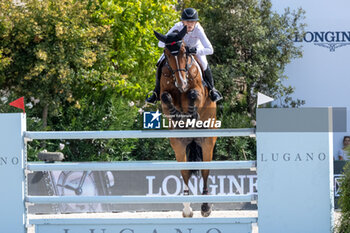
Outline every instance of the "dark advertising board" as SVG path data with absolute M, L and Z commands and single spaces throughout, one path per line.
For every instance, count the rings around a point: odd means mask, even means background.
M 183 195 L 184 183 L 179 171 L 138 171 L 76 172 L 52 171 L 54 172 L 36 172 L 28 176 L 29 190 L 29 195 L 56 195 L 69 196 L 84 195 L 88 196 L 95 195 L 146 195 L 150 196 L 159 195 Z M 252 171 L 248 170 L 212 170 L 208 179 L 208 189 L 210 195 L 243 194 L 257 193 L 257 176 L 255 171 Z M 36 205 L 30 207 L 30 213 L 47 213 L 100 212 L 141 211 L 182 210 L 183 204 L 139 204 L 135 205 L 123 204 L 58 204 L 56 205 Z M 256 209 L 256 205 L 244 203 L 235 203 L 231 204 L 215 204 L 214 209 L 218 210 L 241 209 Z M 203 185 L 203 180 L 198 176 L 192 176 L 189 182 L 189 186 L 190 194 L 201 194 Z M 192 204 L 195 210 L 199 209 L 199 204 Z
M 75 196 L 80 195 L 84 196 L 101 195 L 183 195 L 184 183 L 179 171 L 112 171 L 80 172 L 55 171 L 51 172 L 36 172 L 28 175 L 29 195 L 48 195 Z M 182 204 L 105 204 L 67 204 L 45 205 L 40 205 L 30 206 L 29 213 L 68 213 L 91 212 L 110 212 L 133 211 L 157 211 L 182 210 Z M 210 195 L 240 194 L 255 194 L 258 192 L 256 172 L 245 169 L 238 170 L 212 170 L 208 179 L 208 187 Z M 345 161 L 334 161 L 334 187 L 335 207 L 338 208 L 338 201 L 340 194 L 339 188 Z M 235 203 L 229 204 L 214 204 L 214 210 L 253 210 L 257 208 L 256 204 L 242 203 Z M 203 186 L 203 180 L 198 176 L 192 176 L 189 182 L 190 194 L 200 194 Z M 195 210 L 199 210 L 199 204 L 192 204 Z

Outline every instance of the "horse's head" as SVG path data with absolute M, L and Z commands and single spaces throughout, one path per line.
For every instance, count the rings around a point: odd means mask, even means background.
M 165 43 L 164 53 L 166 57 L 169 69 L 172 74 L 175 78 L 175 85 L 179 90 L 181 92 L 186 92 L 188 89 L 188 70 L 189 68 L 187 64 L 188 56 L 186 53 L 185 45 L 182 39 L 186 35 L 187 29 L 186 25 L 180 32 L 176 33 L 171 33 L 167 35 L 163 35 L 155 31 L 154 32 L 157 38 L 161 41 Z

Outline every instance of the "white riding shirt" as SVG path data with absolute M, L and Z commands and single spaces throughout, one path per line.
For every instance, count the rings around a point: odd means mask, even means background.
M 206 55 L 210 55 L 213 54 L 213 48 L 205 33 L 203 27 L 198 23 L 197 22 L 192 32 L 187 32 L 183 39 L 186 45 L 191 48 L 195 47 L 197 49 L 196 56 L 200 62 L 204 70 L 206 70 L 208 65 L 207 58 L 206 60 Z M 182 22 L 178 22 L 170 29 L 166 35 L 167 35 L 176 30 L 180 31 L 184 28 L 184 24 Z M 165 46 L 164 42 L 159 41 L 158 46 L 162 48 L 166 47 Z M 163 53 L 159 60 L 163 60 L 164 59 L 164 55 Z

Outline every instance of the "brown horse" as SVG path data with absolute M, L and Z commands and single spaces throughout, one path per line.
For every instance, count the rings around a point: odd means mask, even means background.
M 202 77 L 203 73 L 199 64 L 193 55 L 188 53 L 186 49 L 185 44 L 182 40 L 187 31 L 186 27 L 178 33 L 171 33 L 166 36 L 154 31 L 156 37 L 166 45 L 164 50 L 165 60 L 160 81 L 160 85 L 161 89 L 160 93 L 162 109 L 169 121 L 186 122 L 193 122 L 211 120 L 216 122 L 216 103 L 210 100 L 208 89 L 206 88 Z M 175 153 L 177 162 L 196 161 L 211 161 L 213 156 L 213 151 L 217 137 L 205 137 L 203 138 L 170 138 L 170 143 Z M 193 172 L 188 170 L 182 170 L 181 173 L 185 184 L 184 191 L 184 195 L 189 195 L 188 182 Z M 203 181 L 203 195 L 208 195 L 208 187 L 207 182 L 209 174 L 209 170 L 201 170 Z M 210 215 L 212 206 L 207 203 L 202 203 L 201 208 L 202 216 L 206 217 Z M 193 213 L 189 203 L 184 203 L 183 217 L 192 217 Z M 180 123 L 175 126 L 174 124 L 169 127 L 179 129 Z M 208 128 L 215 128 L 212 124 Z M 192 123 L 191 128 L 194 128 Z

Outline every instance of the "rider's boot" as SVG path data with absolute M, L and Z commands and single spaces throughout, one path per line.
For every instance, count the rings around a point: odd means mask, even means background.
M 150 97 L 149 96 L 146 100 L 147 103 L 154 104 L 161 99 L 159 98 L 160 92 L 160 83 L 161 69 L 161 65 L 160 63 L 157 67 L 156 76 L 156 85 L 153 91 L 153 93 Z
M 218 90 L 215 89 L 214 85 L 214 81 L 212 75 L 211 68 L 210 70 L 209 64 L 207 68 L 204 72 L 205 73 L 204 78 L 204 79 L 207 85 L 208 86 L 210 99 L 214 102 L 216 102 L 222 99 L 223 98 L 221 94 Z

